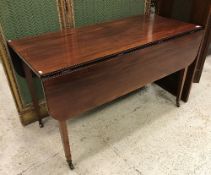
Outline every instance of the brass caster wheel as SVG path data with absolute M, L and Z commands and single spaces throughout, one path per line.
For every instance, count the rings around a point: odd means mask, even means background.
M 68 164 L 70 169 L 72 170 L 75 169 L 73 164 L 72 161 L 67 161 Z

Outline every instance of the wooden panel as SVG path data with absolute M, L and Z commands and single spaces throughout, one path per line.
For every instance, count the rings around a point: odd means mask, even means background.
M 160 41 L 166 38 L 176 37 L 176 35 L 199 29 L 195 28 L 195 25 L 169 19 L 157 16 L 148 16 L 140 15 L 142 16 L 131 17 L 124 19 L 92 26 L 79 28 L 80 29 L 71 29 L 60 32 L 47 34 L 37 37 L 26 38 L 19 40 L 13 41 L 9 44 L 30 67 L 39 75 L 39 71 L 42 71 L 42 76 L 49 74 L 53 72 L 74 67 L 74 66 L 91 62 L 103 57 L 119 53 L 130 49 Z
M 158 9 L 157 10 L 158 14 L 165 17 L 177 19 L 181 21 L 184 21 L 204 26 L 208 25 L 208 21 L 209 11 L 211 4 L 211 0 L 189 0 L 184 2 L 184 0 L 156 0 L 158 5 Z M 194 82 L 198 83 L 200 80 L 205 60 L 208 53 L 208 48 L 210 44 L 211 38 L 211 37 L 207 36 L 206 38 L 208 38 L 206 42 L 207 43 L 202 46 L 207 49 L 203 49 L 203 53 L 200 53 L 198 64 L 194 66 L 196 66 L 196 71 L 194 79 Z M 184 94 L 185 97 L 184 100 L 187 101 L 188 94 Z M 166 78 L 166 82 L 162 81 L 166 84 L 165 87 L 166 87 L 168 81 Z M 169 84 L 169 88 L 167 89 L 171 89 L 171 84 Z M 176 89 L 172 89 L 172 94 L 175 90 Z M 188 75 L 189 78 L 193 75 Z M 175 82 L 176 84 L 176 78 L 175 80 L 174 84 Z
M 205 26 L 206 24 L 206 20 L 208 16 L 209 11 L 209 7 L 211 3 L 211 0 L 188 0 L 184 2 L 184 0 L 156 0 L 157 4 L 157 10 L 156 12 L 160 15 L 164 17 L 172 18 L 177 19 L 181 21 L 184 21 L 193 23 Z
M 177 94 L 178 88 L 177 88 L 179 81 L 179 71 L 168 76 L 163 78 L 160 80 L 156 81 L 156 83 L 164 89 L 176 96 Z M 188 70 L 185 83 L 184 86 L 181 99 L 185 102 L 187 102 L 188 101 L 191 90 L 194 74 L 195 69 L 196 65 L 196 59 L 188 68 Z
M 205 26 L 207 22 L 207 20 L 209 13 L 209 9 L 211 4 L 211 0 L 202 0 L 204 1 L 198 0 L 191 0 L 193 1 L 192 4 L 191 19 L 190 21 L 196 24 L 199 24 Z
M 198 61 L 195 75 L 194 80 L 195 83 L 199 83 L 199 82 L 201 78 L 202 73 L 204 66 L 205 61 L 208 54 L 209 49 L 211 40 L 211 2 L 210 0 L 210 5 L 205 9 L 209 9 L 209 13 L 207 18 L 206 21 L 207 21 L 206 24 L 204 36 L 203 41 L 201 45 L 201 48 L 199 53 L 199 57 Z
M 195 59 L 202 36 L 202 31 L 194 33 L 182 37 L 164 42 L 153 46 L 138 50 L 122 55 L 105 60 L 101 62 L 97 63 L 77 69 L 71 73 L 50 79 L 44 80 L 43 83 L 50 115 L 58 120 L 65 120 L 73 116 L 81 113 L 100 105 L 113 100 L 137 89 L 145 85 L 168 75 L 184 68 L 191 64 Z
M 158 7 L 157 12 L 159 15 L 166 17 L 170 17 L 172 15 L 173 5 L 175 0 L 156 0 L 157 2 Z

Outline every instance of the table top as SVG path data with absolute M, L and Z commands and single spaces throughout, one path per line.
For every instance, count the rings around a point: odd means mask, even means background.
M 28 37 L 21 39 L 10 41 L 8 43 L 11 48 L 16 52 L 25 63 L 29 65 L 34 72 L 39 76 L 46 76 L 58 72 L 56 73 L 69 69 L 71 69 L 98 61 L 106 57 L 116 55 L 123 52 L 148 45 L 183 34 L 201 29 L 201 27 L 191 24 L 171 19 L 164 18 L 156 15 L 144 16 L 146 15 L 140 15 L 138 16 L 130 17 L 123 19 L 79 28 L 73 29 L 68 29 L 57 32 L 49 33 L 34 37 Z

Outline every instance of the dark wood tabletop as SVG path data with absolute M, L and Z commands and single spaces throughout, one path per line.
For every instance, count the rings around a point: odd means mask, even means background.
M 194 74 L 188 70 L 190 66 L 196 64 L 198 52 L 203 35 L 202 27 L 178 21 L 157 16 L 144 16 L 142 15 L 100 24 L 74 29 L 65 30 L 58 32 L 50 33 L 35 37 L 30 37 L 18 40 L 8 42 L 10 54 L 13 51 L 16 58 L 18 56 L 27 64 L 23 64 L 27 81 L 36 114 L 40 116 L 40 111 L 39 102 L 36 96 L 36 90 L 33 84 L 33 77 L 31 69 L 40 77 L 43 87 L 48 113 L 59 122 L 60 133 L 62 140 L 66 159 L 70 168 L 73 169 L 72 158 L 70 148 L 67 124 L 68 119 L 81 114 L 101 105 L 105 104 L 136 90 L 150 83 L 152 83 L 176 72 L 180 74 L 178 78 L 176 87 L 177 89 L 176 105 L 179 106 L 186 79 L 186 74 Z M 40 117 L 38 117 L 41 128 L 43 125 Z
M 28 37 L 21 39 L 8 42 L 10 46 L 21 58 L 25 62 L 26 62 L 37 75 L 42 76 L 48 75 L 54 72 L 77 67 L 109 56 L 118 54 L 128 50 L 144 46 L 158 42 L 162 40 L 186 33 L 192 31 L 199 30 L 200 28 L 193 24 L 185 23 L 183 22 L 154 15 L 148 16 L 141 15 L 139 16 L 131 17 L 123 19 L 90 26 L 83 27 L 75 29 L 70 29 L 52 33 L 49 33 L 34 37 Z

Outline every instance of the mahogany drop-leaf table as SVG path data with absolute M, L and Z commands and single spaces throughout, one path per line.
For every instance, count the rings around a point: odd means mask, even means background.
M 104 23 L 73 29 L 68 29 L 53 33 L 49 33 L 34 37 L 28 37 L 8 42 L 9 49 L 12 59 L 21 59 L 23 63 L 25 74 L 37 114 L 39 117 L 39 106 L 32 80 L 34 74 L 40 79 L 42 83 L 49 114 L 58 121 L 65 154 L 68 163 L 71 169 L 73 168 L 66 121 L 70 118 L 103 104 L 107 103 L 164 77 L 176 72 L 180 71 L 180 79 L 178 84 L 177 105 L 178 107 L 181 97 L 187 72 L 187 68 L 197 59 L 197 55 L 204 32 L 203 28 L 200 26 L 162 17 L 155 15 L 141 15 Z M 38 118 L 41 126 L 43 126 L 41 118 Z

